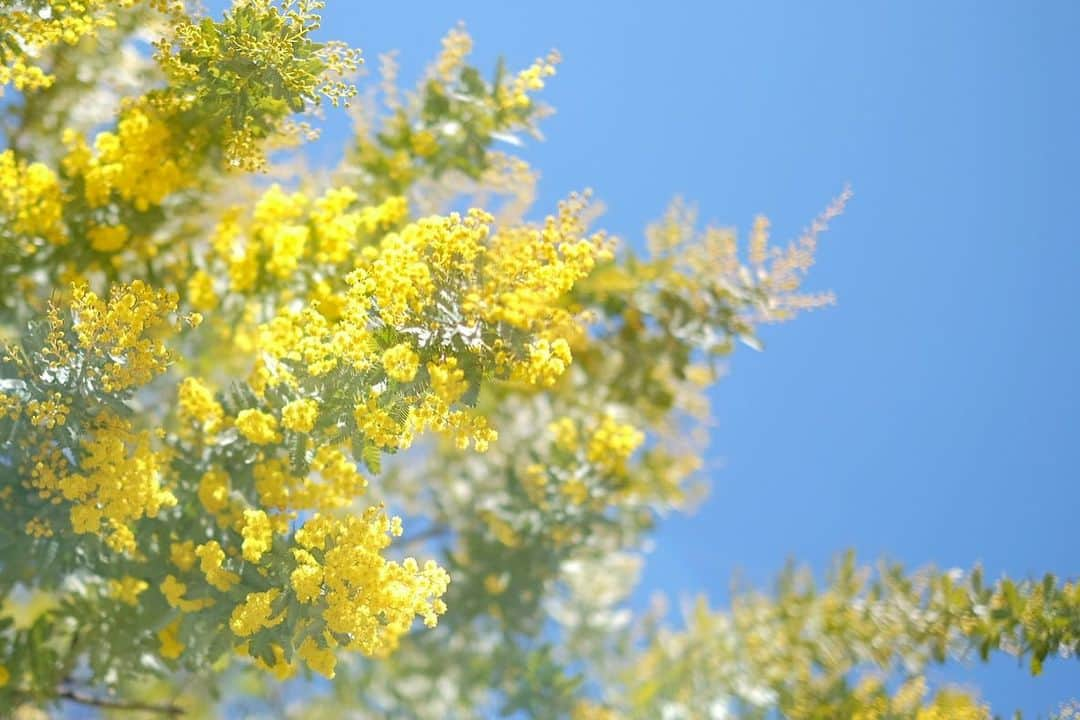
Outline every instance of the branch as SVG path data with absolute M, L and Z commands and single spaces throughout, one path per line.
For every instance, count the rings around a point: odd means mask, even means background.
M 82 693 L 76 690 L 66 689 L 59 692 L 58 697 L 65 700 L 88 706 L 112 710 L 135 711 L 142 711 L 171 716 L 180 716 L 184 714 L 184 709 L 172 703 L 163 705 L 134 701 L 111 700 Z
M 440 523 L 436 523 L 417 533 L 403 539 L 398 545 L 403 548 L 409 548 L 424 543 L 425 541 L 441 537 L 449 534 L 451 530 L 449 526 Z

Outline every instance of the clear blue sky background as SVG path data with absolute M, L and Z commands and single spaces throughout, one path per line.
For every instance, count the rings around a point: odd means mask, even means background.
M 363 47 L 373 68 L 378 52 L 401 48 L 405 78 L 413 76 L 434 53 L 441 35 L 458 20 L 467 20 L 483 67 L 502 52 L 517 67 L 557 46 L 566 60 L 545 96 L 559 111 L 545 126 L 548 142 L 528 147 L 527 156 L 542 169 L 541 208 L 572 191 L 590 185 L 610 208 L 603 225 L 633 242 L 676 192 L 698 203 L 704 218 L 746 229 L 755 213 L 770 215 L 778 238 L 792 238 L 850 180 L 857 198 L 826 237 L 810 284 L 837 292 L 840 305 L 765 331 L 766 353 L 740 351 L 714 396 L 717 421 L 710 458 L 716 466 L 710 499 L 692 518 L 674 517 L 659 532 L 638 602 L 659 590 L 681 594 L 704 592 L 721 605 L 734 575 L 765 586 L 790 556 L 823 570 L 837 553 L 852 547 L 867 561 L 886 555 L 911 565 L 968 566 L 981 561 L 991 576 L 1054 572 L 1076 578 L 1080 398 L 1076 278 L 1080 272 L 1078 173 L 1080 162 L 1080 2 L 568 2 L 457 2 L 365 3 L 330 0 L 324 33 Z M 950 680 L 979 683 L 997 711 L 1048 711 L 1080 692 L 1080 663 L 1054 662 L 1037 681 L 1007 661 L 948 673 Z M 343 123 L 328 134 L 327 154 L 345 132 Z

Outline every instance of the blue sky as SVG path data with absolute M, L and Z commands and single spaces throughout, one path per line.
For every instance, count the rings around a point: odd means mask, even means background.
M 981 561 L 991 576 L 1054 572 L 1076 578 L 1080 383 L 1074 378 L 1080 333 L 1073 315 L 1080 264 L 1078 187 L 1080 108 L 1080 4 L 1068 2 L 729 2 L 359 3 L 337 0 L 326 11 L 325 33 L 363 47 L 372 67 L 377 53 L 398 47 L 407 78 L 432 56 L 444 31 L 465 19 L 485 67 L 500 53 L 519 66 L 557 46 L 565 61 L 545 96 L 559 111 L 544 127 L 549 140 L 526 151 L 543 173 L 540 207 L 550 207 L 569 191 L 590 186 L 608 206 L 605 227 L 633 241 L 676 193 L 697 203 L 704 218 L 746 229 L 755 213 L 769 214 L 778 239 L 791 238 L 850 181 L 857 197 L 825 238 L 810 285 L 836 291 L 840 305 L 764 331 L 767 352 L 740 351 L 715 394 L 712 495 L 693 517 L 670 519 L 659 533 L 640 594 L 704 592 L 722 604 L 736 572 L 753 584 L 766 585 L 790 556 L 822 570 L 837 553 L 853 547 L 866 562 L 884 555 L 911 565 L 968 566 Z M 948 674 L 949 679 L 978 682 L 997 710 L 1047 711 L 1079 691 L 1080 668 L 1074 660 L 1052 663 L 1037 681 L 1008 661 Z M 345 132 L 333 120 L 326 153 Z

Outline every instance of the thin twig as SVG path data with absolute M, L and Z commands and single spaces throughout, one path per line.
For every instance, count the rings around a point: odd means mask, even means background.
M 399 547 L 405 547 L 410 548 L 429 540 L 441 537 L 450 533 L 450 527 L 443 524 L 435 524 L 419 532 L 405 538 L 399 543 Z
M 113 710 L 140 711 L 149 712 L 172 716 L 179 716 L 184 714 L 184 709 L 174 704 L 163 705 L 133 701 L 112 700 L 85 694 L 75 690 L 67 689 L 59 692 L 58 696 L 63 699 L 83 705 Z

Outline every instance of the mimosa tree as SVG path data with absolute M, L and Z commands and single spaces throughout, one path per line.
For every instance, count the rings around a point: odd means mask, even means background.
M 83 705 L 111 712 L 205 716 L 468 718 L 507 714 L 543 718 L 988 718 L 977 696 L 928 685 L 925 668 L 965 654 L 1016 653 L 1036 671 L 1051 657 L 1075 651 L 1080 625 L 1080 587 L 1051 578 L 1022 582 L 886 567 L 869 574 L 846 559 L 823 586 L 792 570 L 771 595 L 747 594 L 725 612 L 700 605 L 671 628 L 662 612 L 634 618 L 624 606 L 656 522 L 698 499 L 707 389 L 738 342 L 754 345 L 758 324 L 787 320 L 832 298 L 800 289 L 821 233 L 849 199 L 845 191 L 790 245 L 771 244 L 767 219 L 755 218 L 743 244 L 730 229 L 698 226 L 690 206 L 677 203 L 637 241 L 623 242 L 594 229 L 598 213 L 587 191 L 550 208 L 533 209 L 536 175 L 506 141 L 532 136 L 547 110 L 537 98 L 559 63 L 554 52 L 523 69 L 472 67 L 470 36 L 457 27 L 415 89 L 398 91 L 393 57 L 381 58 L 381 83 L 358 82 L 359 50 L 318 40 L 320 1 L 237 0 L 220 18 L 199 16 L 178 0 L 3 0 L 0 32 L 5 148 L 0 155 L 0 498 L 0 596 L 0 710 L 19 716 Z M 322 112 L 351 112 L 356 128 L 334 168 L 307 169 L 302 151 Z

